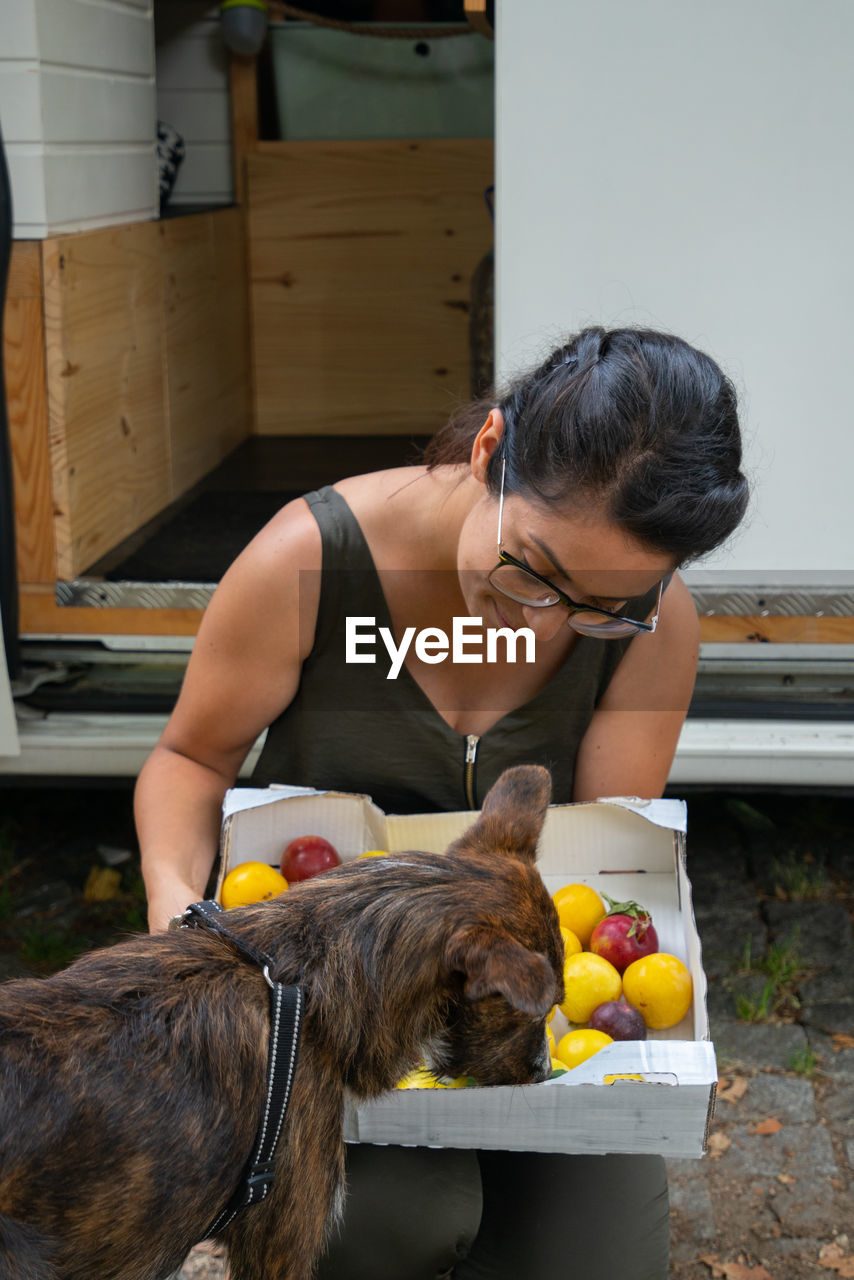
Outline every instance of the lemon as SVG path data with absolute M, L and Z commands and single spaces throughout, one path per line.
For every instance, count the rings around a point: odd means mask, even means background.
M 586 1023 L 599 1004 L 617 999 L 621 994 L 622 982 L 619 972 L 604 958 L 589 952 L 582 952 L 568 958 L 564 964 L 565 999 L 559 1007 L 571 1023 Z
M 555 1038 L 550 1026 L 547 1026 L 546 1030 L 547 1040 L 551 1056 L 554 1057 L 556 1053 L 556 1043 Z
M 608 1044 L 613 1042 L 611 1037 L 605 1033 L 591 1029 L 577 1029 L 569 1032 L 560 1039 L 557 1052 L 559 1060 L 568 1068 L 572 1069 L 592 1056 Z
M 606 906 L 597 892 L 589 886 L 581 883 L 571 883 L 556 891 L 553 900 L 557 909 L 561 926 L 568 929 L 575 934 L 582 948 L 587 946 L 594 927 L 606 914 Z
M 387 856 L 389 851 L 383 850 L 369 850 L 363 852 L 358 855 L 359 858 L 366 858 L 370 857 Z
M 288 882 L 280 872 L 270 865 L 255 861 L 240 863 L 223 880 L 220 897 L 222 906 L 227 910 L 235 907 L 254 903 L 272 898 L 288 889 Z
M 560 930 L 564 943 L 564 954 L 566 958 L 583 950 L 582 945 L 576 934 L 569 929 L 561 925 Z
M 438 1078 L 425 1067 L 419 1067 L 406 1074 L 395 1087 L 399 1089 L 432 1089 L 449 1087 L 440 1082 Z
M 633 961 L 623 973 L 623 991 L 626 1001 L 640 1012 L 648 1029 L 663 1030 L 677 1025 L 690 1009 L 693 996 L 693 983 L 690 973 L 683 962 L 672 954 L 658 952 Z

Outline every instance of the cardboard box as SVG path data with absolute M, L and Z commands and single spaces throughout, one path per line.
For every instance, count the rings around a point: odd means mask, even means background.
M 538 866 L 550 892 L 571 881 L 586 883 L 618 900 L 637 898 L 653 915 L 661 950 L 679 956 L 691 970 L 694 986 L 693 1007 L 677 1027 L 649 1034 L 648 1041 L 613 1043 L 564 1076 L 536 1086 L 396 1091 L 371 1104 L 346 1107 L 345 1134 L 348 1141 L 400 1145 L 509 1149 L 600 1154 L 610 1152 L 657 1153 L 672 1157 L 702 1156 L 713 1106 L 717 1076 L 705 1005 L 706 987 L 685 864 L 686 805 L 682 802 L 616 798 L 592 803 L 550 807 L 540 840 Z M 346 861 L 369 849 L 441 851 L 475 820 L 471 812 L 405 816 L 385 815 L 367 797 L 297 788 L 271 788 L 266 790 L 236 789 L 227 793 L 224 808 L 221 878 L 242 861 L 259 860 L 278 866 L 282 849 L 294 837 L 312 832 L 328 838 Z M 619 1079 L 638 1074 L 643 1080 Z

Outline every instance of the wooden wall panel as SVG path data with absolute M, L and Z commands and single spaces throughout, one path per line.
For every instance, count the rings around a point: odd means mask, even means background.
M 56 506 L 57 577 L 72 578 L 151 518 L 172 499 L 161 280 L 158 258 L 161 240 L 158 223 L 145 223 L 50 239 L 44 247 L 45 324 L 51 448 Z
M 49 239 L 43 246 L 46 362 L 56 560 L 51 580 L 77 577 L 199 480 L 251 432 L 244 224 L 239 210 L 229 210 Z
M 41 245 L 35 241 L 17 241 L 13 243 L 4 317 L 3 359 L 14 485 L 17 570 L 18 582 L 35 582 L 52 580 L 54 570 L 54 536 L 47 420 L 41 273 Z
M 170 424 L 172 490 L 177 497 L 211 470 L 249 434 L 251 404 L 249 391 L 248 302 L 243 221 L 235 210 L 227 216 L 209 214 L 163 222 L 164 242 L 161 264 L 163 287 L 166 393 Z
M 469 293 L 472 271 L 492 244 L 492 227 L 483 193 L 493 180 L 493 146 L 489 140 L 263 143 L 247 159 L 256 431 L 260 434 L 428 433 L 441 425 L 455 405 L 470 398 Z

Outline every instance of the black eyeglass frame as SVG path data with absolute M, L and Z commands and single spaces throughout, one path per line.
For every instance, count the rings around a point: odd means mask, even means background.
M 670 579 L 670 574 L 660 581 L 654 615 L 649 622 L 638 621 L 597 606 L 579 604 L 544 576 L 535 571 L 503 549 L 501 544 L 502 532 L 506 459 L 502 459 L 502 471 L 499 498 L 498 548 L 499 563 L 489 574 L 487 579 L 494 588 L 509 599 L 533 608 L 547 608 L 562 604 L 568 611 L 567 621 L 570 626 L 572 616 L 577 613 L 594 613 L 608 620 L 633 626 L 637 632 L 654 633 L 658 624 L 664 587 Z M 514 567 L 545 586 L 556 596 L 556 600 L 545 602 L 533 600 L 522 600 L 503 589 L 499 583 L 493 581 L 493 574 L 503 565 Z

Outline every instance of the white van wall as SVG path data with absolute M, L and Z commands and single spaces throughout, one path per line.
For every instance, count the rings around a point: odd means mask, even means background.
M 153 9 L 151 0 L 114 0 L 108 5 L 79 0 L 0 0 L 0 113 L 12 189 L 15 239 L 28 239 L 154 218 L 158 209 Z
M 227 52 L 222 36 L 219 4 L 208 0 L 155 0 L 154 11 L 156 47 L 157 109 L 159 118 L 176 129 L 184 140 L 186 151 L 171 198 L 171 206 L 230 203 L 233 198 L 231 131 Z
M 854 265 L 852 246 L 854 95 L 854 7 L 849 0 L 652 0 L 583 4 L 576 0 L 508 0 L 497 8 L 497 355 L 500 374 L 520 369 L 584 324 L 647 325 L 677 333 L 715 356 L 739 387 L 755 496 L 751 518 L 730 545 L 703 564 L 734 578 L 809 581 L 813 570 L 835 571 L 854 579 L 854 437 L 850 383 Z

